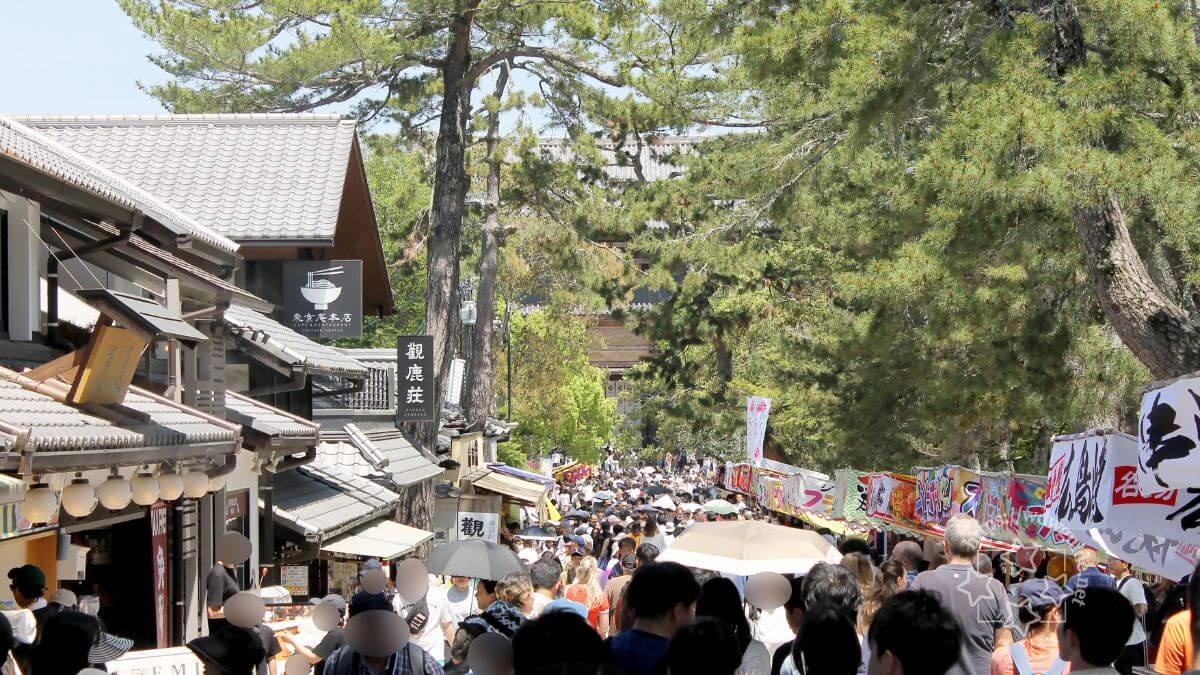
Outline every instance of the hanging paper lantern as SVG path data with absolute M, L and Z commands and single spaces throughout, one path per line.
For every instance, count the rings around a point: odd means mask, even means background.
M 77 473 L 75 478 L 62 490 L 61 501 L 62 507 L 69 515 L 79 518 L 87 516 L 94 511 L 98 503 L 96 490 L 87 479 Z

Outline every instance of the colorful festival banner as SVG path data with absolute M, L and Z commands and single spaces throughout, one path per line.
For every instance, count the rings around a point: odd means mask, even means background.
M 1131 442 L 1132 438 L 1125 434 L 1089 432 L 1057 438 L 1052 447 L 1046 487 L 1044 521 L 1048 525 L 1056 525 L 1076 533 L 1107 525 L 1105 519 L 1111 499 L 1113 475 L 1108 463 L 1108 447 L 1114 444 Z
M 953 476 L 953 492 L 951 514 L 963 513 L 974 517 L 977 513 L 980 501 L 980 491 L 981 485 L 980 474 L 962 467 L 954 467 Z
M 835 500 L 833 512 L 833 516 L 855 523 L 868 523 L 866 512 L 870 473 L 849 469 L 841 469 L 836 472 L 835 489 Z
M 915 468 L 917 502 L 916 503 L 916 518 L 922 524 L 945 524 L 951 513 L 955 466 L 945 465 L 937 468 Z
M 1067 552 L 1076 550 L 1080 545 L 1079 540 L 1070 533 L 1060 528 L 1048 526 L 1043 521 L 1046 477 L 1020 474 L 1013 474 L 1009 483 L 1009 493 L 1010 505 L 1008 529 L 1016 541 L 1023 544 L 1047 549 Z
M 819 515 L 827 515 L 831 514 L 835 501 L 836 483 L 828 480 L 823 480 L 815 476 L 804 473 L 798 473 L 790 476 L 782 481 L 783 500 L 788 507 L 797 512 L 811 513 Z
M 915 477 L 887 472 L 870 474 L 867 517 L 904 527 L 919 528 L 915 515 L 916 497 L 916 488 Z
M 979 506 L 976 512 L 976 517 L 982 528 L 985 536 L 995 539 L 1013 539 L 1009 527 L 1011 506 L 1010 501 L 1010 474 L 1004 473 L 980 473 Z
M 1173 382 L 1165 386 L 1147 391 L 1143 396 L 1139 415 L 1137 477 L 1141 490 L 1147 494 L 1167 489 L 1200 487 L 1200 449 L 1196 448 L 1200 440 L 1200 379 L 1190 378 Z

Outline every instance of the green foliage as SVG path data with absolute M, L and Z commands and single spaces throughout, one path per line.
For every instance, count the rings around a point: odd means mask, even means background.
M 611 438 L 614 421 L 614 403 L 605 397 L 604 373 L 588 364 L 586 325 L 581 320 L 556 309 L 549 308 L 525 314 L 515 314 L 512 319 L 511 334 L 514 371 L 512 396 L 514 412 L 512 420 L 520 423 L 510 442 L 501 446 L 502 456 L 521 460 L 514 465 L 524 466 L 524 458 L 543 456 L 557 450 L 576 460 L 593 463 L 602 459 L 602 446 Z M 504 391 L 504 377 L 498 377 L 497 390 Z M 504 355 L 498 354 L 497 362 L 502 364 Z
M 650 261 L 674 299 L 633 322 L 663 350 L 643 372 L 639 415 L 659 428 L 659 441 L 700 448 L 715 428 L 733 445 L 748 394 L 775 397 L 767 444 L 799 463 L 829 468 L 841 465 L 898 468 L 939 460 L 1043 470 L 1038 458 L 1052 434 L 1126 423 L 1148 373 L 1117 340 L 1095 298 L 1078 242 L 1072 210 L 1110 194 L 1120 198 L 1156 284 L 1183 306 L 1195 310 L 1198 176 L 1196 162 L 1198 53 L 1191 15 L 1154 0 L 1064 0 L 1037 12 L 1009 3 L 815 0 L 788 4 L 717 4 L 707 24 L 686 3 L 670 5 L 661 25 L 731 26 L 717 45 L 704 27 L 661 41 L 649 31 L 640 52 L 689 53 L 688 37 L 714 60 L 709 73 L 674 69 L 646 73 L 644 85 L 675 115 L 761 123 L 756 133 L 711 140 L 682 180 L 646 185 L 623 200 L 681 215 L 670 238 L 636 237 L 629 254 Z M 1075 56 L 1050 23 L 1078 12 L 1086 57 Z M 722 352 L 733 355 L 728 373 L 718 368 Z
M 425 317 L 425 280 L 424 249 L 420 224 L 429 205 L 431 190 L 431 177 L 426 163 L 427 149 L 406 145 L 396 136 L 376 135 L 367 137 L 366 172 L 374 206 L 396 308 L 395 314 L 383 317 L 365 317 L 362 337 L 339 340 L 336 344 L 343 347 L 394 347 L 398 336 L 419 333 Z

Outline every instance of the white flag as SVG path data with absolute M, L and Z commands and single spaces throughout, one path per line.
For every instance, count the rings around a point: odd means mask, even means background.
M 747 432 L 746 436 L 748 457 L 749 462 L 755 466 L 761 465 L 763 457 L 763 444 L 771 402 L 770 398 L 752 396 L 747 398 Z

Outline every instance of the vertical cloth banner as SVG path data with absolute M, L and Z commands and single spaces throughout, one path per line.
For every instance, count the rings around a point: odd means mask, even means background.
M 1132 437 L 1124 434 L 1092 431 L 1085 433 L 1055 438 L 1051 449 L 1049 472 L 1046 485 L 1044 522 L 1052 526 L 1057 525 L 1075 533 L 1106 525 L 1105 520 L 1111 500 L 1113 475 L 1108 462 L 1108 449 L 1111 445 L 1133 441 Z
M 1008 528 L 1014 538 L 1022 544 L 1064 552 L 1074 552 L 1080 545 L 1079 540 L 1066 530 L 1048 525 L 1044 522 L 1046 477 L 1020 474 L 1013 474 L 1009 483 L 1010 507 Z
M 867 511 L 868 517 L 901 526 L 916 528 L 918 525 L 915 514 L 916 498 L 916 482 L 913 476 L 885 472 L 871 474 L 870 478 Z
M 1011 475 L 1004 473 L 980 473 L 979 505 L 976 515 L 986 537 L 1002 540 L 1012 539 L 1012 535 L 1008 528 L 1011 508 L 1010 497 Z
M 849 521 L 862 524 L 867 523 L 867 507 L 870 473 L 849 469 L 840 469 L 835 472 L 836 482 L 834 516 Z
M 763 457 L 763 446 L 768 417 L 772 401 L 770 398 L 752 396 L 747 398 L 747 428 L 746 439 L 748 460 L 754 466 L 761 465 Z
M 949 465 L 934 468 L 915 468 L 917 503 L 916 501 L 916 518 L 922 525 L 933 524 L 944 525 L 948 519 L 952 508 L 953 478 L 956 467 Z
M 821 479 L 815 476 L 804 473 L 796 473 L 783 480 L 782 486 L 784 503 L 791 511 L 811 513 L 824 516 L 829 515 L 833 508 L 835 500 L 836 485 L 833 481 Z
M 953 474 L 953 490 L 951 514 L 964 514 L 976 517 L 980 502 L 981 477 L 979 473 L 962 467 L 955 467 Z
M 1200 540 L 1200 488 L 1173 489 L 1165 490 L 1157 487 L 1157 482 L 1152 483 L 1155 487 L 1154 491 L 1146 491 L 1139 480 L 1137 463 L 1140 459 L 1142 447 L 1130 437 L 1123 436 L 1111 441 L 1108 446 L 1108 465 L 1111 476 L 1111 492 L 1105 501 L 1106 517 L 1103 526 L 1128 534 L 1139 533 L 1159 536 L 1171 541 L 1194 542 Z
M 1148 494 L 1166 489 L 1200 487 L 1200 411 L 1200 378 L 1187 378 L 1147 391 L 1143 396 L 1139 415 L 1137 477 L 1143 492 Z
M 152 567 L 156 634 L 157 647 L 161 649 L 169 646 L 169 636 L 170 620 L 167 589 L 168 585 L 167 572 L 168 557 L 167 544 L 167 505 L 159 500 L 150 509 Z

